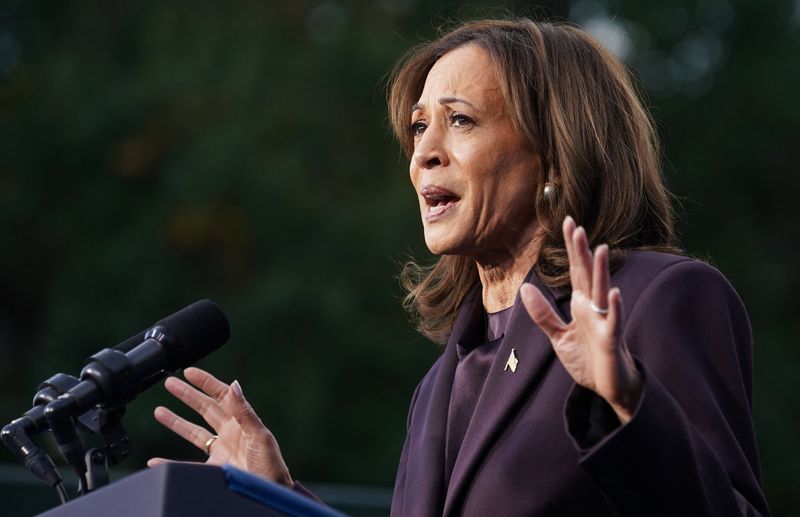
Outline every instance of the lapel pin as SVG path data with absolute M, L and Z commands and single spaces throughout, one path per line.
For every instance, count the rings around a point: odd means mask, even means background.
M 508 359 L 504 369 L 505 372 L 510 369 L 512 373 L 515 373 L 517 366 L 519 362 L 515 354 L 515 349 L 512 348 L 511 352 Z

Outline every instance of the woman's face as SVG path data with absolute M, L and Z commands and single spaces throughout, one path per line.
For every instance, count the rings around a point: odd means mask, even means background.
M 414 136 L 414 150 L 410 165 L 410 176 L 419 199 L 426 244 L 434 254 L 470 255 L 478 260 L 489 260 L 522 251 L 533 238 L 536 230 L 535 204 L 540 158 L 517 133 L 507 113 L 490 56 L 482 49 L 474 45 L 467 45 L 447 53 L 436 62 L 427 76 L 421 96 L 411 113 L 411 130 Z

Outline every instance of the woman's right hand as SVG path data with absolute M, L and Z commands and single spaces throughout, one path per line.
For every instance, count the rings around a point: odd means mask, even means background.
M 169 392 L 200 414 L 218 436 L 207 446 L 214 434 L 203 427 L 190 422 L 162 406 L 157 407 L 154 412 L 156 420 L 195 446 L 209 454 L 207 464 L 218 465 L 229 464 L 288 487 L 292 486 L 293 482 L 274 436 L 261 421 L 243 395 L 238 380 L 229 385 L 222 382 L 206 371 L 192 367 L 184 370 L 184 375 L 191 385 L 175 377 L 168 378 L 164 384 Z M 151 458 L 147 464 L 151 467 L 169 461 L 162 458 Z

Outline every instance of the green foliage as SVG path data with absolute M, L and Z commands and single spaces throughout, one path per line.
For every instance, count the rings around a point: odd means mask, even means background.
M 412 332 L 400 307 L 396 264 L 408 252 L 425 257 L 404 158 L 390 136 L 383 99 L 385 74 L 397 57 L 447 19 L 498 11 L 408 0 L 364 2 L 199 2 L 73 3 L 19 0 L 0 6 L 0 331 L 0 412 L 7 421 L 24 411 L 37 383 L 58 371 L 77 373 L 84 357 L 148 326 L 160 317 L 204 296 L 217 300 L 232 318 L 233 341 L 201 363 L 226 380 L 239 379 L 247 395 L 278 437 L 295 477 L 390 486 L 405 430 L 405 414 L 412 389 L 438 351 Z M 798 123 L 800 119 L 800 10 L 795 2 L 618 2 L 552 2 L 546 10 L 507 3 L 512 12 L 582 16 L 602 11 L 626 23 L 636 52 L 628 58 L 641 75 L 666 146 L 668 182 L 684 201 L 683 243 L 691 253 L 710 258 L 735 283 L 751 312 L 756 340 L 756 412 L 767 492 L 776 513 L 792 514 L 798 459 L 794 439 L 800 432 L 792 366 L 800 359 L 791 339 L 800 330 L 794 314 L 800 256 L 796 226 L 785 219 L 798 205 Z M 151 455 L 201 457 L 160 428 L 149 415 L 156 404 L 173 404 L 162 390 L 155 388 L 132 404 L 126 421 L 139 453 L 124 466 L 137 469 Z M 720 53 L 700 74 L 692 49 L 707 42 Z

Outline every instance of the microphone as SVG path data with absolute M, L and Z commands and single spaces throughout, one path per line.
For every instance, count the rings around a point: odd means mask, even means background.
M 45 407 L 44 414 L 59 450 L 67 461 L 78 468 L 83 464 L 83 448 L 70 418 L 82 413 L 97 405 L 104 409 L 120 408 L 132 400 L 143 388 L 151 385 L 166 374 L 191 365 L 226 342 L 230 332 L 228 320 L 219 307 L 209 300 L 200 300 L 162 320 L 146 332 L 144 341 L 124 353 L 120 350 L 105 349 L 93 355 L 81 373 L 81 381 Z
M 113 349 L 121 351 L 123 353 L 127 353 L 145 340 L 145 335 L 149 329 L 140 332 L 128 338 L 114 346 Z
M 46 463 L 47 459 L 43 458 L 28 437 L 47 430 L 48 425 L 44 415 L 45 406 L 77 384 L 80 380 L 70 375 L 59 373 L 40 384 L 34 397 L 32 409 L 28 410 L 24 415 L 3 428 L 2 439 L 6 444 L 18 457 L 21 463 L 28 465 Z M 127 353 L 145 340 L 146 329 L 116 345 L 112 349 Z M 32 470 L 45 472 L 47 467 L 37 468 L 30 466 Z M 47 482 L 52 485 L 52 477 Z
M 28 439 L 28 434 L 50 429 L 62 455 L 72 465 L 79 469 L 84 464 L 82 444 L 72 423 L 72 417 L 82 414 L 95 407 L 110 409 L 122 407 L 136 397 L 139 393 L 171 372 L 189 366 L 218 348 L 228 340 L 230 332 L 228 320 L 222 310 L 211 300 L 200 300 L 161 320 L 148 330 L 131 337 L 111 349 L 105 349 L 93 355 L 81 372 L 80 381 L 60 384 L 66 390 L 53 400 L 51 391 L 48 397 L 37 396 L 34 402 L 40 404 L 2 429 L 2 439 L 24 464 L 29 466 L 33 463 L 40 465 L 37 474 L 52 485 L 56 479 L 45 472 L 50 470 L 42 458 L 43 453 Z
M 104 408 L 123 406 L 137 395 L 142 384 L 147 384 L 151 377 L 173 372 L 191 365 L 218 348 L 228 340 L 230 331 L 228 320 L 220 308 L 210 300 L 200 300 L 158 322 L 143 335 L 139 334 L 119 344 L 113 349 L 105 349 L 93 355 L 81 372 L 80 382 L 48 405 L 45 410 L 45 416 L 57 413 L 61 407 L 75 408 L 71 415 L 90 409 L 96 404 Z M 138 340 L 137 344 L 131 347 L 131 343 Z

